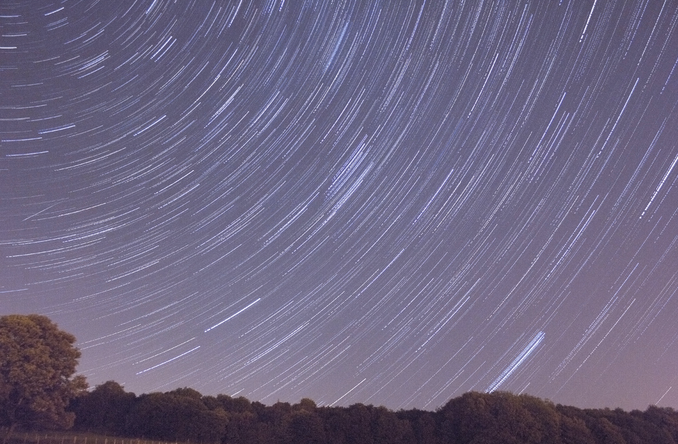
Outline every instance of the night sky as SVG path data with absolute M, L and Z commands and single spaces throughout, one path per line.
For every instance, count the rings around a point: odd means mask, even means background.
M 230 394 L 270 404 L 310 397 L 321 405 L 369 404 L 432 410 L 466 391 L 509 390 L 582 407 L 646 408 L 650 404 L 678 407 L 678 5 L 672 0 L 618 1 L 276 1 L 146 0 L 142 1 L 0 0 L 0 313 L 42 313 L 76 336 L 83 355 L 78 368 L 92 386 L 113 379 L 138 394 L 190 386 L 204 394 Z

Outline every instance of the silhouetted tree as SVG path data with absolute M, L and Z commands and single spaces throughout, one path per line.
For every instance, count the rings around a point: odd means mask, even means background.
M 644 421 L 652 424 L 664 431 L 667 434 L 672 437 L 673 442 L 678 443 L 678 412 L 671 408 L 665 407 L 649 406 L 641 415 Z
M 394 412 L 384 407 L 360 404 L 343 407 L 317 406 L 313 400 L 304 397 L 296 405 L 281 401 L 269 406 L 240 397 L 234 398 L 226 395 L 204 396 L 194 389 L 180 388 L 164 393 L 152 393 L 136 397 L 111 380 L 73 402 L 73 409 L 78 415 L 77 424 L 82 429 L 115 433 L 125 424 L 126 435 L 172 441 L 229 444 L 556 444 L 678 444 L 678 411 L 650 406 L 645 412 L 602 409 L 584 409 L 560 405 L 528 395 L 516 395 L 506 392 L 483 393 L 471 392 L 451 400 L 435 412 L 414 409 Z
M 304 409 L 291 412 L 284 441 L 285 443 L 294 444 L 324 444 L 326 441 L 324 426 L 323 422 L 317 414 Z
M 295 410 L 303 410 L 309 412 L 315 412 L 315 411 L 317 407 L 316 403 L 311 399 L 307 398 L 302 398 L 299 403 L 294 405 L 293 408 Z
M 556 409 L 560 416 L 560 430 L 561 440 L 563 444 L 595 444 L 595 439 L 588 428 L 585 421 L 586 414 L 580 409 L 569 406 L 557 405 Z
M 328 444 L 342 444 L 347 442 L 348 425 L 350 420 L 347 409 L 343 408 L 325 407 L 321 407 L 316 410 L 324 425 L 326 442 Z
M 233 398 L 230 396 L 221 394 L 216 397 L 217 401 L 221 404 L 225 411 L 230 412 L 236 412 L 240 413 L 247 412 L 253 412 L 253 405 L 248 399 L 244 397 Z
M 257 422 L 257 417 L 255 413 L 248 411 L 243 412 L 227 412 L 228 416 L 228 422 L 225 433 L 221 441 L 226 444 L 232 444 L 247 443 L 251 439 L 250 435 Z
M 421 444 L 437 444 L 441 442 L 438 438 L 438 433 L 436 419 L 436 415 L 430 412 L 416 409 L 411 410 L 405 410 L 397 412 L 398 417 L 408 422 L 414 435 L 414 442 Z
M 371 429 L 371 414 L 370 407 L 363 405 L 365 404 L 357 403 L 349 406 L 347 411 L 348 415 L 348 424 L 345 425 L 347 433 L 346 434 L 348 444 L 372 444 L 374 441 L 374 435 Z
M 75 337 L 69 333 L 63 331 L 47 317 L 33 314 L 31 315 L 9 315 L 0 317 L 0 423 L 9 426 L 4 442 L 17 426 L 36 428 L 69 428 L 73 425 L 74 414 L 65 410 L 68 402 L 86 389 L 87 385 L 84 376 L 74 376 L 80 355 L 80 351 L 74 347 Z
M 371 409 L 371 427 L 373 434 L 375 444 L 409 444 L 414 442 L 414 433 L 411 425 L 408 421 L 401 419 L 393 412 L 384 407 L 375 407 Z
M 186 387 L 178 388 L 171 391 L 164 393 L 167 395 L 173 396 L 190 398 L 200 402 L 203 400 L 203 396 L 201 393 L 194 389 Z
M 604 410 L 585 409 L 586 417 L 585 421 L 588 427 L 598 444 L 626 444 L 626 441 L 623 436 L 620 429 L 616 426 L 607 418 Z
M 127 428 L 128 433 L 135 436 L 171 441 L 197 441 L 205 443 L 220 442 L 226 431 L 228 416 L 222 409 L 210 410 L 202 403 L 200 398 L 190 391 L 186 396 L 181 390 L 167 393 L 153 393 L 139 396 L 128 417 Z
M 619 429 L 620 433 L 627 444 L 642 444 L 650 442 L 654 444 L 673 444 L 673 438 L 663 430 L 650 422 L 643 419 L 642 412 L 637 411 L 631 412 L 627 412 L 619 408 L 611 411 L 606 411 L 606 418 Z
M 519 444 L 560 443 L 559 417 L 554 407 L 536 398 L 525 395 L 518 396 L 504 392 L 485 393 L 471 392 L 449 401 L 439 412 L 443 417 L 441 424 L 442 441 L 464 443 L 512 443 Z
M 136 398 L 135 394 L 126 392 L 122 386 L 114 381 L 108 381 L 97 386 L 90 392 L 75 399 L 69 408 L 76 415 L 75 424 L 76 429 L 114 435 L 123 435 L 126 431 L 126 420 Z
M 215 410 L 220 409 L 225 411 L 224 407 L 223 406 L 218 400 L 215 396 L 202 396 L 201 400 L 202 400 L 203 404 L 210 410 Z

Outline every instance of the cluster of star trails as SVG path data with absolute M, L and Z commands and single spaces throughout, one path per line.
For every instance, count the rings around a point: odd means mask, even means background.
M 519 2 L 199 1 L 146 0 L 103 2 L 9 0 L 0 3 L 0 313 L 42 313 L 76 336 L 83 355 L 79 369 L 93 385 L 113 379 L 137 394 L 189 386 L 206 394 L 240 395 L 266 403 L 312 398 L 320 405 L 376 404 L 394 408 L 435 408 L 465 391 L 511 390 L 580 406 L 643 408 L 655 402 L 676 406 L 678 284 L 678 8 L 670 1 Z

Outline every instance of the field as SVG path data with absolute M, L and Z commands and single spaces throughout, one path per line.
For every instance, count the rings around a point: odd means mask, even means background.
M 40 431 L 42 432 L 28 431 L 19 431 L 14 433 L 7 440 L 7 444 L 179 444 L 174 442 L 170 443 L 162 441 L 158 441 L 133 438 L 114 437 L 81 432 Z M 4 437 L 6 430 L 0 429 L 0 437 Z

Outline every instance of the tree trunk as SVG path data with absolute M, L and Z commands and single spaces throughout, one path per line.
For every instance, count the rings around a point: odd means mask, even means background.
M 8 441 L 13 433 L 15 429 L 18 424 L 16 417 L 16 411 L 19 406 L 23 403 L 24 399 L 25 398 L 21 397 L 12 409 L 11 405 L 6 413 L 10 422 L 10 426 L 6 433 L 3 437 L 2 444 L 7 444 Z
M 13 433 L 14 430 L 17 424 L 13 421 L 8 429 L 6 433 L 3 437 L 2 444 L 6 444 Z

